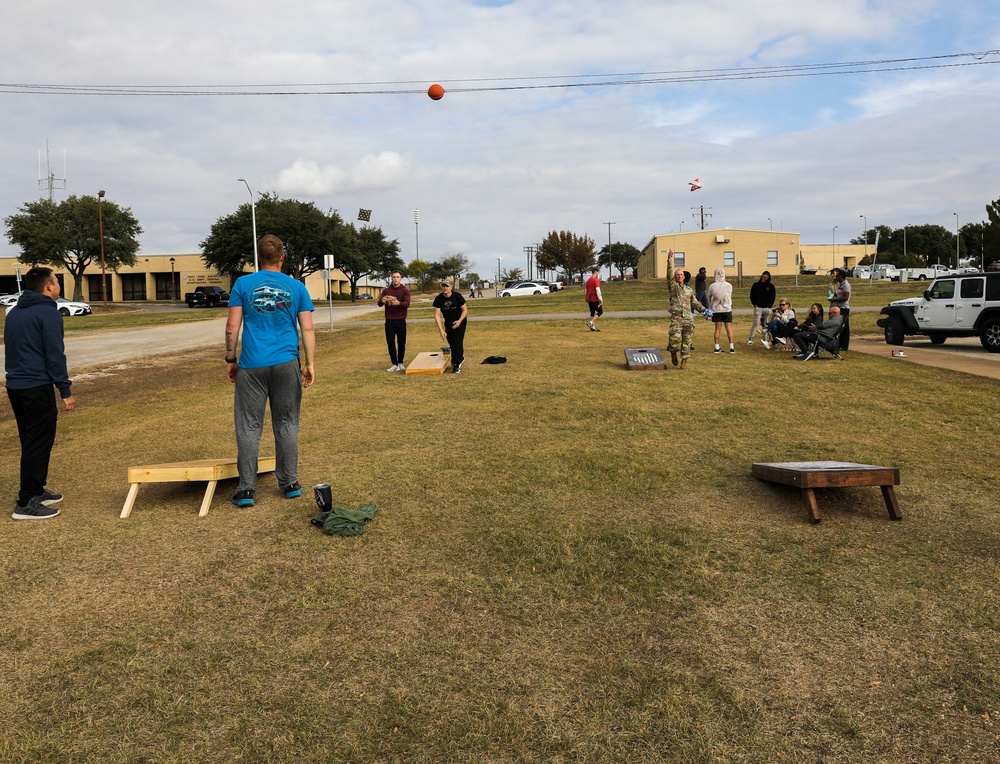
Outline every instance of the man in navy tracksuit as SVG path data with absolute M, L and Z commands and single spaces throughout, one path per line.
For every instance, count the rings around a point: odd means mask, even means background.
M 56 434 L 58 414 L 55 389 L 59 391 L 66 412 L 72 410 L 75 404 L 68 375 L 63 336 L 63 319 L 56 302 L 60 294 L 60 285 L 52 270 L 43 266 L 29 269 L 23 280 L 24 289 L 15 307 L 7 314 L 4 328 L 6 387 L 17 425 L 21 447 L 20 488 L 12 516 L 14 520 L 46 519 L 58 515 L 59 511 L 52 506 L 62 500 L 63 496 L 46 489 L 49 461 Z

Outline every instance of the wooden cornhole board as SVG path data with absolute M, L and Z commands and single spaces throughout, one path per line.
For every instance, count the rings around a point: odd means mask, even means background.
M 442 374 L 450 360 L 450 355 L 440 352 L 421 352 L 417 356 L 406 368 L 406 375 L 417 374 Z
M 666 365 L 665 360 L 658 348 L 629 348 L 624 351 L 628 370 L 666 370 Z
M 807 502 L 811 523 L 820 523 L 820 516 L 814 492 L 816 488 L 867 486 L 879 486 L 891 520 L 902 520 L 893 486 L 900 484 L 900 474 L 897 468 L 833 461 L 814 462 L 764 463 L 752 463 L 752 473 L 757 479 L 800 487 Z
M 128 518 L 133 506 L 141 483 L 152 483 L 207 481 L 206 491 L 199 512 L 199 518 L 207 515 L 218 481 L 238 477 L 237 459 L 205 459 L 182 462 L 132 467 L 128 469 L 129 492 L 119 518 Z M 258 474 L 275 471 L 275 457 L 264 457 L 258 459 Z

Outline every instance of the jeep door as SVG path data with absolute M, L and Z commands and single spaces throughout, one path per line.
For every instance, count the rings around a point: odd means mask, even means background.
M 974 329 L 979 315 L 983 308 L 985 300 L 985 277 L 980 278 L 965 278 L 959 281 L 959 300 L 957 301 L 955 323 L 957 327 L 962 328 Z
M 954 325 L 956 316 L 956 297 L 955 293 L 956 283 L 954 279 L 939 279 L 933 283 L 926 293 L 927 298 L 918 306 L 915 316 L 917 322 L 922 331 L 949 328 Z

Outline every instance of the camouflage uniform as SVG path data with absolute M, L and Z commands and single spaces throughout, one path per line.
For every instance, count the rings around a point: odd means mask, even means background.
M 694 313 L 705 313 L 705 308 L 697 299 L 695 291 L 689 286 L 674 280 L 673 256 L 668 256 L 667 267 L 667 276 L 670 292 L 670 305 L 671 321 L 668 334 L 668 350 L 672 353 L 679 352 L 682 359 L 687 359 L 690 355 L 694 330 Z

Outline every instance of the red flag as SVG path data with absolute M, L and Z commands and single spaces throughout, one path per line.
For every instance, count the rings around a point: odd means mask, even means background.
M 697 178 L 693 181 L 689 182 L 690 187 L 690 191 L 695 191 L 701 188 L 700 180 L 701 179 Z

